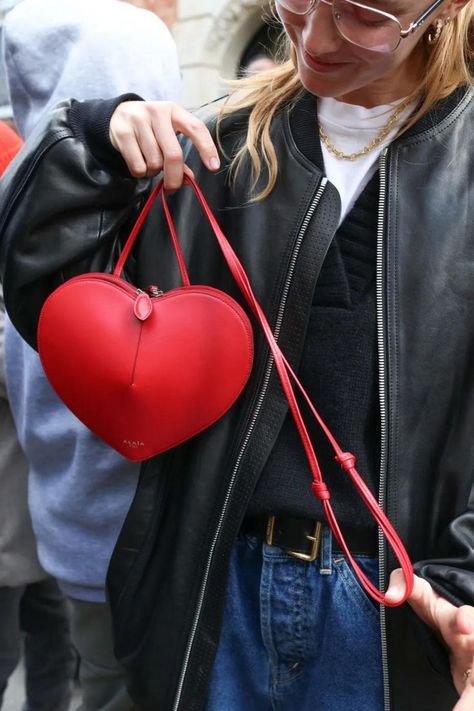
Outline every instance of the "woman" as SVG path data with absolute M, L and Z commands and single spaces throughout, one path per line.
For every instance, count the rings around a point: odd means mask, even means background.
M 473 705 L 474 596 L 472 464 L 473 378 L 469 355 L 472 349 L 472 233 L 469 222 L 473 157 L 463 139 L 473 131 L 470 33 L 474 8 L 467 0 L 377 2 L 278 0 L 277 9 L 291 43 L 290 59 L 279 68 L 243 81 L 225 106 L 205 124 L 175 105 L 140 103 L 131 94 L 112 102 L 64 102 L 28 145 L 2 193 L 2 270 L 7 308 L 23 336 L 35 344 L 38 312 L 47 294 L 67 276 L 108 266 L 117 240 L 124 238 L 150 188 L 150 179 L 164 167 L 167 188 L 175 191 L 182 183 L 183 155 L 174 132 L 186 134 L 185 158 L 245 268 L 282 348 L 339 440 L 358 455 L 359 467 L 396 525 L 414 561 L 417 576 L 409 607 L 379 611 L 362 591 L 324 522 L 322 509 L 309 492 L 310 476 L 264 341 L 256 328 L 256 365 L 243 395 L 221 420 L 196 438 L 144 464 L 135 498 L 112 557 L 108 583 L 115 624 L 116 652 L 127 669 L 130 693 L 140 708 L 168 711 L 267 709 L 468 711 Z M 392 564 L 372 522 L 336 467 L 318 431 L 312 432 L 338 517 L 361 567 L 385 589 Z M 193 282 L 210 284 L 239 295 L 190 190 L 178 190 L 171 204 Z M 162 290 L 179 284 L 165 229 L 157 232 L 157 213 L 143 228 L 132 280 L 143 287 L 159 278 Z M 402 597 L 403 579 L 394 571 L 387 596 L 393 603 Z

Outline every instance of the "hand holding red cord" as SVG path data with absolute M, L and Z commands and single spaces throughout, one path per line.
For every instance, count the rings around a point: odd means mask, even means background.
M 408 602 L 416 613 L 425 623 L 439 634 L 440 638 L 449 649 L 452 678 L 460 698 L 453 711 L 474 711 L 474 679 L 471 671 L 474 667 L 474 607 L 468 606 L 457 607 L 437 593 L 427 581 L 415 575 L 413 590 L 408 598 Z M 389 589 L 386 594 L 387 598 L 397 600 L 403 594 L 405 587 L 402 571 L 398 569 L 391 574 Z

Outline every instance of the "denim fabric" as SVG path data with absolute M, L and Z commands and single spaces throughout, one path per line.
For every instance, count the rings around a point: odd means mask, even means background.
M 222 633 L 212 675 L 206 711 L 348 711 L 383 711 L 383 683 L 378 606 L 368 598 L 342 554 L 331 552 L 332 539 L 330 530 L 324 529 L 320 558 L 313 563 L 305 563 L 292 558 L 276 547 L 267 545 L 250 536 L 239 536 L 233 551 Z M 375 583 L 378 579 L 378 561 L 359 555 L 356 560 Z

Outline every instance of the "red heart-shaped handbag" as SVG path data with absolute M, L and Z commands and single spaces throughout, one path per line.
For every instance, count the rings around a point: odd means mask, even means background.
M 38 331 L 38 347 L 42 365 L 52 386 L 69 409 L 89 428 L 108 444 L 130 460 L 141 461 L 175 446 L 200 432 L 215 422 L 232 406 L 248 380 L 253 362 L 253 336 L 249 319 L 238 303 L 228 295 L 212 287 L 191 285 L 160 182 L 150 195 L 127 241 L 113 274 L 88 273 L 69 280 L 50 295 L 41 312 Z M 154 200 L 161 193 L 184 285 L 164 293 L 154 286 L 143 292 L 120 277 L 125 261 Z

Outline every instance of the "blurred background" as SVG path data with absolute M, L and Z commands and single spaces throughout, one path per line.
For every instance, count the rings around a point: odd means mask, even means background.
M 131 0 L 138 6 L 155 10 L 171 30 L 177 43 L 183 81 L 182 102 L 188 109 L 196 108 L 226 92 L 222 79 L 234 78 L 240 75 L 257 59 L 274 56 L 275 47 L 280 31 L 274 20 L 267 24 L 270 13 L 268 0 Z M 2 69 L 0 76 L 0 118 L 11 118 L 11 113 Z M 17 4 L 19 0 L 0 0 L 0 32 L 5 15 Z

